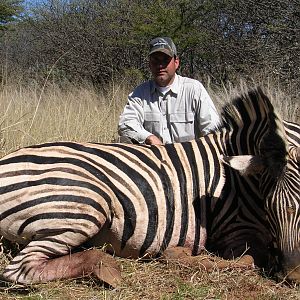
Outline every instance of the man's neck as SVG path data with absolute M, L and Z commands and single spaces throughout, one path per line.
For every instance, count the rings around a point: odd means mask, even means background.
M 178 79 L 177 76 L 179 76 L 175 73 L 174 77 L 167 83 L 163 85 L 159 84 L 158 82 L 154 81 L 156 86 L 160 88 L 162 88 L 171 87 L 176 80 Z

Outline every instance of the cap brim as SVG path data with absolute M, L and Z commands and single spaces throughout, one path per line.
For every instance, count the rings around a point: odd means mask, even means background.
M 165 53 L 166 54 L 171 57 L 172 57 L 174 56 L 172 52 L 170 50 L 163 48 L 158 48 L 156 49 L 152 49 L 154 50 L 150 51 L 149 56 L 154 53 L 159 52 Z

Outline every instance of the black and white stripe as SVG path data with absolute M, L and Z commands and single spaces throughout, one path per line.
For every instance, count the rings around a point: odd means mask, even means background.
M 126 257 L 157 256 L 167 248 L 178 246 L 189 247 L 196 256 L 205 247 L 227 258 L 233 255 L 241 255 L 249 245 L 255 258 L 256 247 L 267 249 L 272 239 L 269 229 L 270 222 L 272 233 L 279 244 L 285 235 L 281 231 L 294 236 L 289 243 L 289 250 L 299 246 L 299 169 L 299 164 L 287 156 L 288 147 L 293 148 L 293 143 L 299 146 L 299 126 L 286 122 L 280 124 L 267 97 L 258 89 L 238 98 L 223 110 L 223 125 L 213 133 L 198 140 L 161 146 L 114 144 L 101 144 L 66 142 L 49 143 L 21 149 L 0 159 L 0 234 L 12 241 L 27 245 L 2 273 L 7 280 L 27 283 L 33 281 L 36 275 L 35 267 L 39 261 L 65 255 L 85 242 L 95 246 L 109 245 L 118 256 Z M 286 164 L 284 168 L 291 171 L 282 184 L 277 185 L 277 181 L 269 176 L 268 166 L 264 168 L 263 177 L 259 174 L 242 176 L 230 164 L 222 163 L 222 157 L 245 155 L 265 155 L 261 149 L 270 131 L 283 141 L 283 137 L 278 132 L 284 128 L 288 138 L 282 149 Z M 290 205 L 295 204 L 297 211 L 291 225 L 284 211 L 273 215 L 274 208 L 284 192 Z M 266 207 L 264 202 L 274 189 L 278 188 Z M 269 223 L 266 218 L 265 206 L 268 211 Z

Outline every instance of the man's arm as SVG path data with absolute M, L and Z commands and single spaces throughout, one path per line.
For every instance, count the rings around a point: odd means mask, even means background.
M 125 106 L 124 110 L 120 117 L 118 128 L 118 132 L 120 136 L 125 136 L 140 143 L 153 144 L 162 144 L 159 138 L 154 135 L 150 132 L 144 129 L 143 125 L 144 121 L 144 112 L 142 100 L 138 97 L 133 97 L 131 93 L 128 98 L 128 102 Z
M 194 121 L 198 122 L 199 132 L 200 130 L 200 135 L 202 136 L 206 135 L 219 125 L 220 121 L 220 118 L 216 108 L 213 102 L 208 93 L 202 84 L 200 82 L 200 87 L 199 91 L 200 91 L 198 103 L 196 105 L 196 120 Z

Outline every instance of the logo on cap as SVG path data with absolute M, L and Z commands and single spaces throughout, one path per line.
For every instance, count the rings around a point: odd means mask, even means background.
M 175 44 L 173 42 L 171 38 L 167 37 L 158 37 L 150 41 L 150 50 L 149 55 L 156 52 L 162 52 L 172 57 L 177 55 Z

